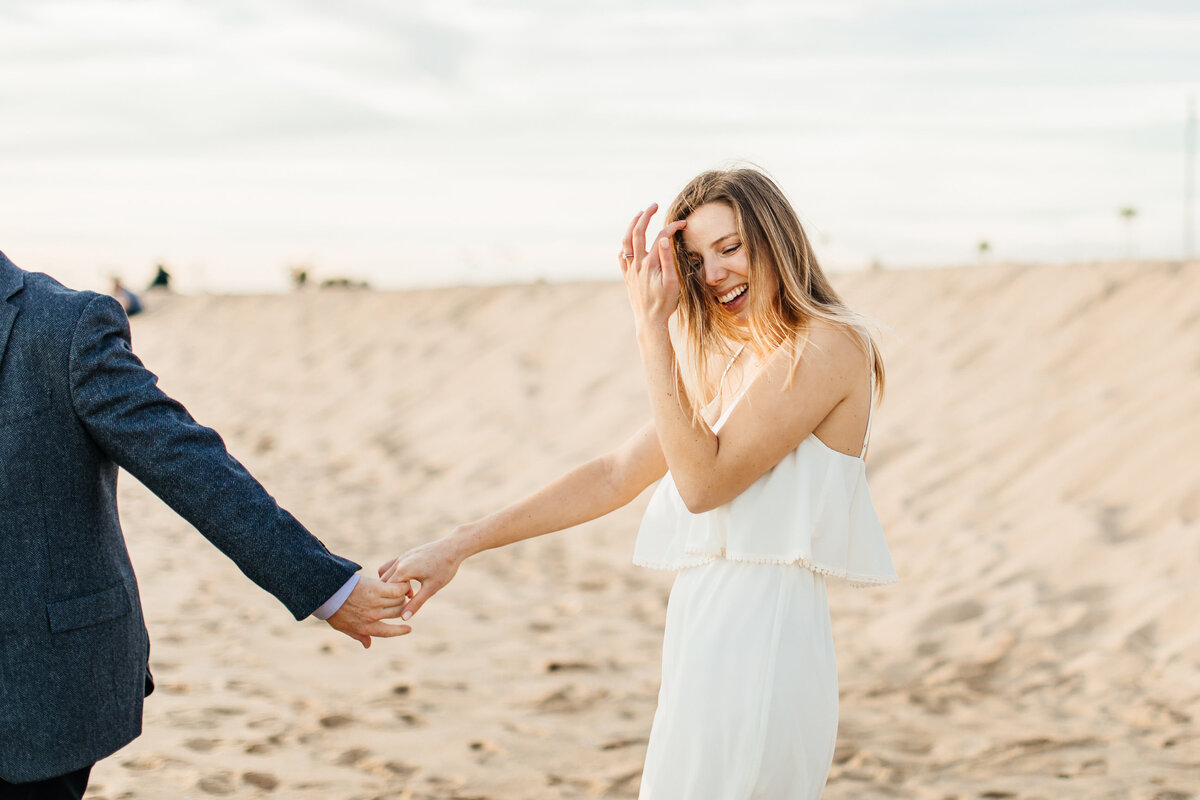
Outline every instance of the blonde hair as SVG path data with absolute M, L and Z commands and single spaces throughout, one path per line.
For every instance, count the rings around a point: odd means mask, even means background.
M 686 184 L 667 211 L 667 223 L 688 218 L 697 208 L 710 203 L 723 203 L 732 209 L 747 258 L 751 286 L 777 286 L 777 292 L 754 291 L 749 294 L 748 327 L 737 325 L 729 315 L 721 312 L 700 271 L 691 265 L 680 231 L 672 239 L 680 277 L 681 293 L 679 320 L 693 378 L 702 394 L 711 399 L 720 389 L 720 377 L 714 379 L 719 362 L 728 362 L 739 343 L 764 356 L 780 347 L 789 347 L 792 361 L 787 383 L 791 382 L 808 339 L 811 320 L 822 319 L 852 332 L 865 353 L 869 353 L 877 397 L 881 397 L 886 376 L 882 359 L 864 318 L 847 308 L 823 273 L 795 211 L 779 187 L 764 173 L 748 167 L 704 172 Z

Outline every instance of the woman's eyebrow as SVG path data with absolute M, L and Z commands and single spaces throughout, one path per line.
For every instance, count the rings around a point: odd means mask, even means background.
M 731 232 L 720 237 L 712 242 L 710 246 L 715 247 L 725 240 L 737 236 L 737 232 Z

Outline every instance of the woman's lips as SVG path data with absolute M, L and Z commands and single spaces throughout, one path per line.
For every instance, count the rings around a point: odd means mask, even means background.
M 747 302 L 748 292 L 748 284 L 740 284 L 729 291 L 717 297 L 717 301 L 725 310 L 733 312 L 739 311 Z

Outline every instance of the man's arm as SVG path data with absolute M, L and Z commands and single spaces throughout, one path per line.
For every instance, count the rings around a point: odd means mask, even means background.
M 72 335 L 70 358 L 71 399 L 78 417 L 99 447 L 195 527 L 234 562 L 254 582 L 278 598 L 297 619 L 303 619 L 343 590 L 360 566 L 331 553 L 288 512 L 282 508 L 228 451 L 218 433 L 197 423 L 180 404 L 157 388 L 157 379 L 132 352 L 127 318 L 118 303 L 110 297 L 97 296 L 86 306 Z M 350 626 L 360 634 L 351 636 L 398 635 L 407 627 L 379 624 L 399 598 L 369 579 L 351 587 L 347 601 L 329 619 L 346 622 L 353 607 L 359 617 L 380 615 Z

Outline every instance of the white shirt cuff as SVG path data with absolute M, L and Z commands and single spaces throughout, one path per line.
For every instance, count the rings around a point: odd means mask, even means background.
M 313 616 L 320 620 L 326 620 L 337 612 L 344 603 L 358 583 L 360 579 L 360 574 L 354 574 L 349 579 L 338 591 L 323 604 L 313 612 Z

